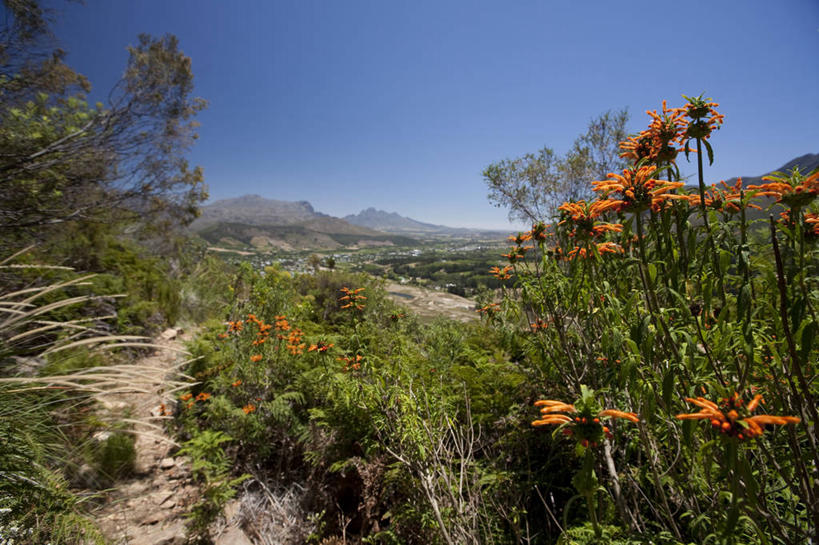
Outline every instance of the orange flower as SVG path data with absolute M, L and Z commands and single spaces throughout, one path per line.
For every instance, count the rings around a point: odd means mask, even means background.
M 754 193 L 743 194 L 742 187 L 742 179 L 738 178 L 734 185 L 730 186 L 724 181 L 720 181 L 721 187 L 713 185 L 704 192 L 705 202 L 705 206 L 719 210 L 725 213 L 739 213 L 742 208 L 751 208 L 760 209 L 760 207 L 750 202 L 750 199 L 758 195 Z M 699 206 L 701 203 L 698 193 L 687 196 L 691 206 Z
M 192 393 L 187 393 L 182 395 L 181 395 L 179 399 L 184 402 L 189 400 L 193 397 Z
M 688 196 L 669 193 L 675 189 L 683 187 L 684 183 L 659 180 L 652 177 L 657 170 L 651 166 L 644 166 L 637 169 L 630 168 L 623 170 L 621 175 L 609 173 L 609 179 L 605 180 L 592 182 L 593 189 L 603 194 L 610 202 L 609 206 L 622 211 L 633 212 L 639 212 L 650 207 L 655 211 L 659 211 L 667 199 L 680 199 L 687 200 Z
M 509 254 L 502 254 L 502 256 L 508 259 L 511 264 L 514 264 L 516 261 L 524 259 L 526 252 L 532 247 L 515 246 L 517 247 L 510 248 Z
M 572 436 L 584 447 L 598 447 L 603 436 L 608 438 L 612 437 L 611 429 L 601 424 L 600 418 L 616 418 L 625 419 L 635 423 L 639 422 L 639 417 L 634 413 L 611 409 L 601 410 L 595 415 L 588 402 L 579 410 L 575 405 L 556 400 L 539 400 L 534 403 L 535 407 L 540 407 L 541 416 L 530 424 L 536 427 L 548 425 L 557 425 L 563 427 L 563 435 Z
M 798 168 L 794 168 L 789 175 L 781 172 L 775 172 L 761 179 L 770 183 L 758 185 L 749 185 L 748 190 L 758 190 L 758 195 L 765 196 L 777 197 L 777 203 L 782 203 L 792 208 L 799 208 L 807 205 L 819 195 L 819 168 L 806 177 L 799 172 Z
M 492 316 L 496 312 L 500 310 L 500 303 L 492 303 L 487 305 L 476 310 L 479 314 L 486 315 Z
M 687 124 L 685 118 L 685 110 L 681 108 L 668 108 L 665 99 L 662 104 L 662 114 L 653 109 L 645 111 L 651 118 L 648 128 L 620 143 L 619 148 L 624 151 L 619 155 L 628 159 L 636 164 L 643 159 L 647 159 L 654 163 L 674 163 L 680 148 L 674 147 L 681 142 Z
M 761 394 L 757 394 L 748 404 L 743 407 L 743 400 L 739 398 L 739 394 L 735 392 L 731 397 L 722 400 L 721 406 L 702 397 L 684 399 L 702 409 L 698 413 L 678 414 L 676 418 L 682 420 L 709 420 L 714 428 L 727 437 L 735 437 L 740 440 L 744 440 L 762 435 L 764 425 L 780 425 L 791 424 L 800 422 L 799 418 L 794 416 L 750 415 L 764 400 Z
M 239 379 L 235 381 L 230 385 L 233 387 L 237 387 L 242 384 L 242 380 Z
M 501 269 L 497 266 L 490 267 L 489 272 L 495 277 L 500 280 L 506 280 L 511 278 L 512 276 L 513 267 L 508 265 Z
M 352 370 L 359 370 L 362 362 L 364 358 L 359 354 L 354 357 L 347 357 L 343 356 L 338 358 L 337 357 L 338 361 L 345 362 L 345 364 L 341 371 L 346 372 Z
M 340 307 L 342 309 L 353 309 L 361 311 L 365 308 L 363 304 L 367 297 L 359 294 L 365 290 L 364 288 L 351 289 L 346 287 L 340 289 L 345 295 L 339 298 L 339 301 L 349 301 Z
M 333 344 L 328 344 L 320 341 L 316 344 L 312 344 L 308 349 L 308 352 L 314 352 L 312 351 L 321 352 L 326 352 L 330 348 L 334 346 Z
M 195 397 L 196 401 L 204 401 L 208 400 L 211 396 L 211 393 L 201 392 Z
M 720 105 L 714 102 L 709 98 L 702 99 L 702 95 L 695 97 L 689 97 L 682 95 L 688 102 L 683 109 L 686 115 L 690 120 L 687 124 L 683 137 L 685 140 L 699 138 L 703 140 L 708 138 L 712 132 L 720 127 L 724 119 L 724 115 L 719 113 L 714 108 Z
M 262 358 L 263 356 L 260 354 L 250 355 L 250 361 L 256 363 L 254 362 L 259 362 Z
M 256 407 L 252 404 L 246 404 L 242 409 L 245 414 L 248 414 L 255 411 Z

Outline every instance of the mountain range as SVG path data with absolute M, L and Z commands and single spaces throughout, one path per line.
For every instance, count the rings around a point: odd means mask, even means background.
M 201 208 L 201 215 L 189 227 L 212 245 L 236 249 L 251 247 L 261 250 L 279 249 L 288 251 L 313 249 L 320 250 L 330 250 L 345 247 L 354 248 L 358 247 L 399 245 L 404 246 L 419 244 L 417 238 L 425 239 L 454 237 L 463 238 L 503 238 L 508 233 L 455 228 L 424 223 L 392 213 L 388 213 L 371 208 L 342 219 L 317 212 L 308 201 L 284 201 L 264 198 L 257 194 L 216 201 Z
M 258 195 L 246 195 L 241 197 L 219 200 L 202 207 L 200 216 L 190 228 L 213 245 L 236 249 L 251 247 L 261 250 L 281 249 L 286 250 L 330 250 L 344 247 L 351 248 L 397 245 L 404 246 L 415 245 L 420 240 L 456 238 L 503 239 L 508 232 L 448 227 L 421 222 L 392 212 L 387 212 L 370 207 L 358 213 L 339 218 L 317 212 L 308 201 L 284 201 L 264 198 Z M 819 153 L 801 155 L 775 170 L 786 172 L 797 166 L 806 174 L 819 167 Z M 763 183 L 761 176 L 743 176 L 743 186 Z M 733 185 L 737 178 L 732 178 L 726 182 Z

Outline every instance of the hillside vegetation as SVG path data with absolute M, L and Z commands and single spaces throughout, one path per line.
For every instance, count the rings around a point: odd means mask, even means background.
M 818 421 L 819 175 L 809 154 L 796 166 L 749 183 L 705 184 L 706 168 L 719 155 L 718 134 L 723 118 L 712 99 L 689 97 L 678 107 L 650 111 L 647 129 L 625 138 L 625 112 L 601 116 L 562 160 L 550 150 L 494 164 L 484 171 L 493 200 L 534 221 L 492 265 L 484 255 L 454 255 L 452 260 L 399 256 L 373 265 L 398 275 L 418 273 L 445 285 L 463 272 L 480 298 L 477 320 L 421 319 L 389 296 L 382 279 L 322 265 L 317 255 L 311 272 L 291 273 L 272 261 L 263 266 L 222 262 L 186 230 L 205 197 L 202 172 L 184 161 L 204 102 L 193 97 L 191 63 L 172 36 L 137 38 L 121 80 L 104 104 L 87 104 L 88 81 L 62 62 L 40 5 L 32 0 L 6 2 L 7 32 L 0 34 L 0 202 L 0 543 L 89 544 L 110 541 L 95 524 L 95 514 L 135 472 L 137 436 L 148 428 L 172 435 L 178 446 L 158 465 L 177 466 L 172 457 L 188 459 L 198 493 L 187 498 L 187 542 L 211 543 L 229 506 L 241 536 L 256 543 L 375 544 L 656 544 L 793 545 L 819 541 Z M 351 246 L 412 242 L 315 213 L 308 203 L 265 203 L 254 197 L 236 222 L 220 212 L 202 230 L 212 243 Z M 183 369 L 141 368 L 133 362 L 155 350 L 150 338 L 174 323 L 195 330 Z M 106 399 L 135 392 L 163 400 L 152 417 L 123 408 L 119 415 L 104 411 Z M 678 161 L 697 162 L 698 185 L 688 189 L 679 178 Z M 282 223 L 269 223 L 265 206 L 294 212 Z M 477 281 L 475 268 L 485 268 L 486 284 Z

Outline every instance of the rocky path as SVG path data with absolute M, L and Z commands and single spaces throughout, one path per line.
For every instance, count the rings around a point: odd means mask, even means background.
M 108 394 L 101 400 L 104 412 L 111 418 L 129 418 L 140 423 L 135 424 L 136 440 L 136 454 L 135 473 L 131 479 L 119 482 L 114 490 L 109 493 L 106 502 L 95 515 L 97 523 L 111 543 L 134 545 L 182 545 L 186 542 L 185 514 L 197 499 L 197 489 L 191 478 L 189 464 L 183 459 L 169 456 L 177 446 L 164 430 L 163 419 L 171 417 L 163 415 L 163 406 L 168 413 L 172 410 L 176 395 L 166 390 L 176 368 L 186 358 L 181 330 L 171 329 L 164 332 L 155 343 L 160 347 L 152 354 L 135 362 L 141 376 L 139 391 Z

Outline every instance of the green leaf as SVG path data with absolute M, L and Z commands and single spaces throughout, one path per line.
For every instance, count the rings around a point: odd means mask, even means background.
M 666 372 L 662 385 L 662 394 L 664 402 L 667 408 L 671 403 L 671 398 L 675 382 L 675 374 L 674 369 L 670 367 Z

